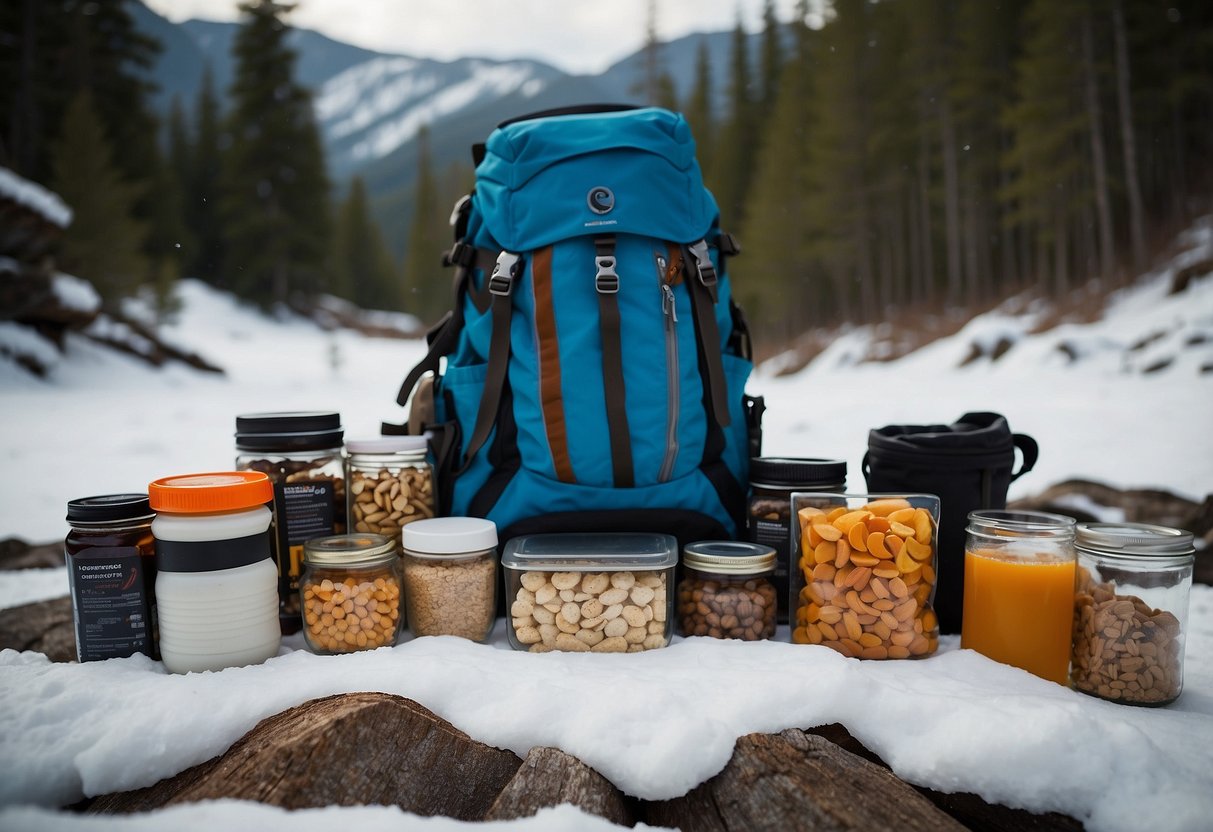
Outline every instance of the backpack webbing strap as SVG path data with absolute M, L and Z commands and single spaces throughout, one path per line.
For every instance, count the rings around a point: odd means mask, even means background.
M 722 427 L 728 427 L 731 421 L 728 410 L 728 395 L 721 354 L 719 331 L 715 315 L 715 305 L 717 298 L 717 276 L 704 239 L 687 246 L 688 257 L 684 259 L 688 265 L 694 264 L 695 273 L 688 277 L 689 291 L 703 363 L 704 382 L 710 397 L 712 413 L 717 424 Z
M 401 406 L 405 405 L 417 384 L 425 373 L 431 372 L 437 375 L 441 358 L 451 353 L 456 349 L 464 324 L 463 298 L 470 285 L 470 273 L 468 269 L 460 267 L 456 272 L 453 282 L 453 290 L 454 298 L 452 308 L 435 324 L 427 331 L 426 338 L 429 347 L 426 355 L 413 368 L 405 378 L 397 395 L 397 403 Z
M 631 445 L 626 409 L 626 396 L 622 361 L 621 322 L 617 298 L 619 279 L 616 269 L 615 240 L 613 235 L 594 238 L 596 271 L 595 284 L 599 300 L 600 322 L 603 356 L 603 375 L 605 402 L 612 461 L 614 487 L 634 487 L 634 476 Z
M 466 450 L 464 460 L 458 471 L 464 471 L 487 440 L 495 424 L 506 379 L 510 350 L 510 329 L 512 313 L 512 293 L 515 281 L 521 271 L 521 255 L 502 250 L 488 283 L 491 299 L 491 335 L 485 383 L 478 409 L 475 425 Z

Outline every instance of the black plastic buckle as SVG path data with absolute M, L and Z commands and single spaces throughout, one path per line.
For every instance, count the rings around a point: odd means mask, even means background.
M 506 251 L 502 251 L 497 258 L 496 264 L 488 283 L 488 289 L 491 294 L 499 296 L 507 296 L 511 293 L 514 280 L 517 276 L 521 259 L 519 255 Z
M 597 269 L 595 279 L 595 285 L 598 292 L 605 294 L 616 294 L 619 289 L 619 279 L 616 269 L 616 257 L 609 255 L 599 255 L 595 259 Z
M 695 261 L 698 277 L 702 285 L 710 289 L 714 288 L 717 283 L 717 276 L 715 267 L 711 261 L 708 247 L 706 241 L 702 239 L 689 245 L 688 250 Z
M 475 260 L 475 248 L 461 240 L 455 242 L 450 250 L 443 255 L 443 265 L 448 267 L 454 265 L 460 266 L 466 268 L 470 266 Z

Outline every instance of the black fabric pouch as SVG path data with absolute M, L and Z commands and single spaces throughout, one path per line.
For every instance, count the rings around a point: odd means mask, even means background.
M 862 468 L 870 493 L 911 492 L 935 494 L 941 499 L 935 608 L 942 633 L 960 633 L 963 610 L 964 548 L 968 513 L 975 510 L 1005 508 L 1009 484 L 1033 468 L 1038 456 L 1038 445 L 1029 435 L 1013 434 L 1006 419 L 997 413 L 978 412 L 965 414 L 953 424 L 917 426 L 895 425 L 871 430 Z M 1014 471 L 1016 447 L 1022 453 L 1020 470 Z

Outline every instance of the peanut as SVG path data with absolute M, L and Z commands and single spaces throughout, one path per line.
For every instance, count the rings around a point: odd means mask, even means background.
M 904 499 L 889 498 L 872 501 L 857 510 L 842 506 L 827 512 L 798 512 L 801 526 L 799 567 L 806 583 L 799 596 L 791 639 L 796 643 L 825 645 L 850 657 L 873 659 L 922 657 L 932 654 L 938 646 L 938 623 L 928 602 L 934 589 L 935 521 L 929 510 L 913 507 Z M 828 563 L 821 547 L 832 546 Z M 844 543 L 847 547 L 844 554 L 838 553 Z
M 435 513 L 435 495 L 429 467 L 385 466 L 376 471 L 351 468 L 349 476 L 349 522 L 352 529 L 358 532 L 397 535 L 402 527 L 413 521 L 433 517 Z

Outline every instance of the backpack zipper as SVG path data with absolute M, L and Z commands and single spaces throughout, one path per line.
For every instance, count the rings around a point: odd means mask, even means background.
M 679 448 L 678 441 L 678 418 L 680 407 L 677 332 L 676 298 L 669 280 L 668 263 L 666 257 L 656 253 L 655 258 L 658 276 L 664 324 L 667 372 L 667 434 L 666 451 L 658 476 L 658 482 L 667 482 L 671 477 Z

